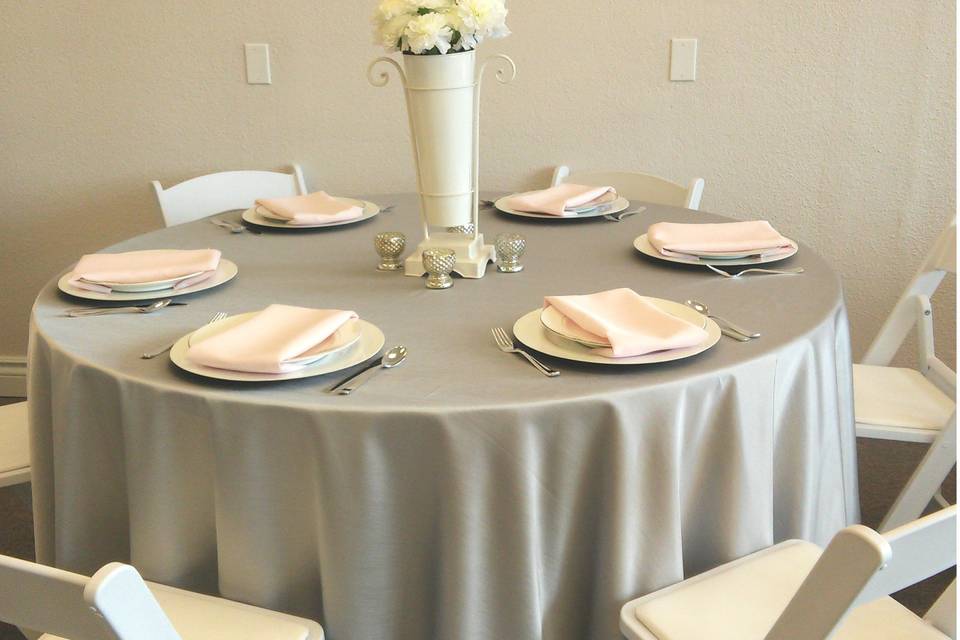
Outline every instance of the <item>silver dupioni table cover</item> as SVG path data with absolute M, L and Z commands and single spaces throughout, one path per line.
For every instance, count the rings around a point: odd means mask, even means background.
M 457 281 L 450 291 L 427 291 L 421 279 L 376 271 L 375 232 L 397 229 L 418 238 L 417 203 L 409 194 L 370 197 L 397 208 L 364 223 L 329 230 L 232 235 L 204 220 L 154 232 L 114 245 L 107 251 L 219 247 L 241 270 L 235 281 L 154 314 L 64 318 L 63 309 L 78 304 L 48 285 L 33 308 L 29 390 L 38 559 L 88 574 L 109 561 L 130 561 L 149 579 L 315 618 L 333 640 L 454 638 L 543 639 L 618 639 L 618 610 L 625 601 L 783 539 L 802 538 L 824 544 L 836 530 L 859 519 L 848 325 L 838 275 L 807 245 L 783 265 L 806 267 L 802 276 L 757 276 L 730 281 L 699 267 L 663 263 L 636 253 L 631 241 L 655 221 L 720 221 L 719 216 L 656 205 L 623 222 L 523 220 L 488 211 L 481 214 L 481 232 L 519 231 L 529 239 L 524 272 Z M 279 384 L 242 385 L 201 379 L 179 371 L 167 359 L 141 360 L 138 356 L 205 323 L 215 312 L 249 312 L 273 303 L 352 309 L 384 330 L 389 345 L 404 343 L 410 359 L 346 398 L 322 392 L 345 374 Z M 489 333 L 539 306 L 544 295 L 583 293 L 625 286 L 647 295 L 679 300 L 695 298 L 764 336 L 746 344 L 724 338 L 712 350 L 683 362 L 627 368 L 578 365 L 546 357 L 563 375 L 548 380 L 519 358 L 499 352 Z

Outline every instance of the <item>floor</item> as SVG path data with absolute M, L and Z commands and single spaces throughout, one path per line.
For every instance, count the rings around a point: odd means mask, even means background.
M 925 445 L 860 439 L 858 446 L 862 520 L 868 526 L 876 526 L 924 453 Z M 34 558 L 31 503 L 29 484 L 0 489 L 0 554 L 30 559 Z M 955 575 L 954 568 L 894 595 L 894 597 L 918 614 L 922 614 L 948 585 Z M 956 503 L 956 469 L 945 482 L 943 494 L 952 503 Z M 0 622 L 0 640 L 23 640 L 23 636 L 14 628 Z M 14 400 L 0 398 L 0 406 Z

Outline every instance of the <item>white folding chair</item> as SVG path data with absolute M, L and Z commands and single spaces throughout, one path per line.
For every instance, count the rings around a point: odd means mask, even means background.
M 947 272 L 956 272 L 956 220 L 955 216 L 937 239 L 932 250 L 886 320 L 860 364 L 853 366 L 855 398 L 856 432 L 859 437 L 928 443 L 932 445 L 878 528 L 883 531 L 910 521 L 919 516 L 934 497 L 945 506 L 939 492 L 940 486 L 956 462 L 956 373 L 935 356 L 931 299 Z M 888 366 L 914 325 L 917 329 L 918 347 L 918 369 Z
M 226 211 L 251 208 L 257 198 L 270 198 L 303 195 L 307 193 L 301 167 L 293 163 L 290 173 L 263 171 L 233 171 L 210 174 L 194 178 L 164 189 L 159 181 L 151 181 L 166 225 L 171 226 L 195 220 Z
M 705 183 L 703 178 L 694 178 L 687 187 L 650 174 L 635 172 L 580 172 L 571 174 L 569 166 L 561 165 L 554 169 L 551 187 L 567 182 L 596 186 L 609 185 L 617 189 L 618 193 L 629 200 L 635 200 L 699 210 Z
M 40 639 L 104 640 L 323 640 L 323 631 L 317 622 L 215 597 L 203 595 L 144 581 L 133 566 L 111 562 L 90 578 L 66 571 L 0 555 L 0 619 L 21 628 L 45 633 Z
M 630 640 L 918 640 L 956 640 L 956 581 L 946 589 L 922 620 L 888 595 L 956 565 L 956 505 L 888 532 L 883 535 L 859 524 L 841 530 L 822 553 L 817 545 L 797 540 L 787 541 L 627 603 L 621 608 L 620 629 Z
M 29 482 L 31 478 L 29 444 L 29 434 L 27 418 L 27 402 L 19 402 L 12 404 L 0 406 L 0 487 Z

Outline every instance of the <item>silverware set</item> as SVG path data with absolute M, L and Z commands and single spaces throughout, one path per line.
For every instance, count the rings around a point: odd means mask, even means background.
M 386 352 L 380 361 L 375 361 L 353 376 L 329 389 L 328 393 L 334 395 L 349 395 L 369 379 L 381 370 L 394 368 L 400 365 L 407 357 L 407 348 L 403 345 L 397 345 Z
M 701 314 L 715 321 L 721 328 L 721 332 L 726 336 L 741 342 L 746 342 L 761 337 L 760 333 L 747 330 L 722 317 L 710 314 L 710 311 L 706 304 L 696 300 L 686 300 L 684 304 Z
M 805 273 L 805 269 L 801 267 L 796 268 L 779 270 L 759 268 L 751 268 L 740 271 L 736 273 L 730 273 L 720 269 L 710 264 L 705 264 L 709 269 L 717 274 L 729 279 L 736 279 L 751 273 L 783 275 L 792 275 Z
M 162 348 L 152 352 L 146 352 L 141 355 L 141 359 L 153 359 L 163 354 L 172 349 L 176 342 L 175 341 Z M 224 312 L 217 312 L 207 324 L 212 324 L 226 318 L 228 314 Z
M 186 302 L 176 302 L 169 298 L 166 298 L 143 305 L 116 307 L 94 307 L 69 309 L 64 313 L 69 317 L 80 317 L 97 316 L 127 313 L 134 313 L 149 314 L 169 306 L 186 306 Z
M 502 327 L 495 327 L 491 331 L 498 348 L 505 353 L 518 354 L 525 358 L 528 362 L 544 375 L 550 377 L 555 377 L 560 375 L 560 371 L 554 369 L 544 364 L 522 349 L 517 348 L 513 341 Z

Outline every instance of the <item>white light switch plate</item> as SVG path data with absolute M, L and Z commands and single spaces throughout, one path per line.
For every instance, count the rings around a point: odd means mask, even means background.
M 247 84 L 271 84 L 271 75 L 269 53 L 269 44 L 251 43 L 244 44 L 245 50 Z
M 696 81 L 696 71 L 698 40 L 693 38 L 674 38 L 671 42 L 671 58 L 670 77 L 671 81 Z

